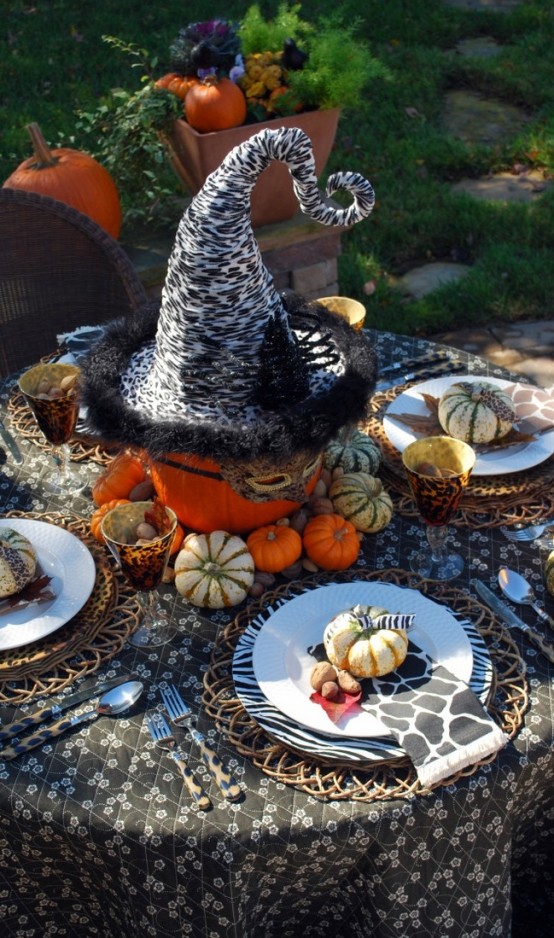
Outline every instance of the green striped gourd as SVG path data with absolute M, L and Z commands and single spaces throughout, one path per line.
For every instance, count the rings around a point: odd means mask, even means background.
M 334 510 L 344 518 L 348 519 L 358 530 L 367 533 L 375 533 L 386 527 L 392 519 L 393 513 L 393 504 L 390 495 L 383 489 L 381 480 L 367 473 L 358 472 L 354 473 L 346 473 L 333 482 L 329 490 L 329 496 L 333 504 Z
M 354 430 L 348 440 L 344 443 L 337 439 L 333 441 L 328 445 L 323 457 L 323 465 L 331 471 L 336 468 L 341 468 L 346 472 L 366 472 L 374 476 L 379 468 L 381 460 L 381 453 L 377 444 L 365 433 L 359 430 Z
M 30 541 L 20 533 L 10 528 L 1 527 L 0 532 L 0 598 L 11 596 L 17 593 L 25 587 L 34 576 L 36 568 L 36 554 Z
M 245 598 L 253 582 L 255 569 L 254 562 L 245 542 L 238 536 L 222 531 L 215 531 L 209 534 L 191 534 L 186 537 L 175 562 L 175 586 L 178 592 L 195 606 L 216 609 L 237 605 Z
M 511 429 L 515 420 L 515 412 L 512 400 L 499 386 L 483 381 L 461 382 L 451 385 L 440 397 L 438 408 L 438 418 L 443 429 L 448 435 L 471 444 L 486 443 L 503 438 Z

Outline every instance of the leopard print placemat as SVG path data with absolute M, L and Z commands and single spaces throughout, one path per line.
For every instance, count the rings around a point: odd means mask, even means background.
M 472 477 L 461 499 L 458 511 L 450 523 L 473 528 L 492 527 L 519 522 L 531 523 L 554 512 L 554 456 L 525 471 L 502 475 Z M 384 485 L 394 499 L 396 509 L 404 516 L 418 518 L 418 512 L 413 501 L 403 469 L 401 455 L 391 443 L 383 427 L 383 416 L 392 400 L 411 386 L 402 385 L 375 394 L 370 403 L 370 413 L 362 429 L 379 444 L 382 455 L 382 464 L 378 473 Z
M 204 680 L 203 702 L 208 713 L 238 752 L 247 757 L 265 774 L 287 785 L 295 786 L 316 797 L 328 800 L 350 800 L 367 802 L 429 794 L 429 790 L 421 785 L 408 757 L 392 758 L 366 765 L 346 765 L 330 764 L 321 759 L 298 752 L 274 738 L 249 715 L 236 695 L 232 675 L 233 656 L 238 641 L 249 624 L 269 605 L 291 598 L 306 589 L 321 586 L 328 582 L 341 583 L 357 580 L 386 582 L 414 589 L 450 608 L 453 612 L 471 620 L 487 644 L 495 674 L 488 705 L 489 712 L 510 739 L 520 730 L 528 703 L 528 687 L 523 659 L 511 636 L 487 608 L 471 598 L 462 590 L 451 585 L 425 580 L 403 570 L 390 569 L 368 572 L 358 570 L 332 574 L 332 578 L 319 576 L 282 586 L 247 607 L 218 636 Z M 491 755 L 438 784 L 449 785 L 461 777 L 471 775 L 480 767 L 496 757 Z
M 104 548 L 91 536 L 87 521 L 72 513 L 58 512 L 39 513 L 11 511 L 5 517 L 22 518 L 59 525 L 82 540 L 93 556 L 96 569 L 96 579 L 91 595 L 81 610 L 64 626 L 41 640 L 10 650 L 0 651 L 0 704 L 20 705 L 37 695 L 57 694 L 80 678 L 91 674 L 117 654 L 138 624 L 139 610 L 134 591 L 109 559 Z

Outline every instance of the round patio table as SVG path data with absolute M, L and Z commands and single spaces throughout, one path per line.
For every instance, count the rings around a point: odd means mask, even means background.
M 14 400 L 15 377 L 2 385 L 0 416 L 11 429 L 25 460 L 20 466 L 0 450 L 0 516 L 25 517 L 61 525 L 91 545 L 98 572 L 93 604 L 55 634 L 26 647 L 0 653 L 2 726 L 80 687 L 85 679 L 136 673 L 146 689 L 134 709 L 117 718 L 102 717 L 10 762 L 0 759 L 0 903 L 4 932 L 13 937 L 117 938 L 121 935 L 210 938 L 423 938 L 550 936 L 553 901 L 554 783 L 552 666 L 522 634 L 508 632 L 479 602 L 469 583 L 474 576 L 492 585 L 495 571 L 505 562 L 530 578 L 552 615 L 554 602 L 545 592 L 541 574 L 544 552 L 538 545 L 508 542 L 500 531 L 500 521 L 528 517 L 552 506 L 553 456 L 516 484 L 515 476 L 481 481 L 452 526 L 452 540 L 467 560 L 463 574 L 450 585 L 420 584 L 430 596 L 461 607 L 481 630 L 498 671 L 492 711 L 510 736 L 507 745 L 493 758 L 423 792 L 406 759 L 384 761 L 381 767 L 317 760 L 259 728 L 234 697 L 229 666 L 237 639 L 270 600 L 287 598 L 329 580 L 321 574 L 294 583 L 281 578 L 265 599 L 214 612 L 190 606 L 167 584 L 160 595 L 179 631 L 174 641 L 153 650 L 135 649 L 125 641 L 134 626 L 134 600 L 104 550 L 91 543 L 87 523 L 92 507 L 89 493 L 62 503 L 44 496 L 45 450 L 26 430 L 25 416 Z M 212 811 L 197 811 L 171 760 L 151 743 L 144 717 L 160 703 L 159 688 L 174 682 L 243 791 L 238 803 L 225 802 L 201 763 L 195 745 L 182 729 L 175 731 L 193 769 L 211 795 Z M 380 534 L 365 536 L 358 564 L 344 576 L 419 586 L 408 573 L 408 557 L 425 536 L 391 457 L 382 474 L 396 504 L 393 520 Z M 400 384 L 414 356 L 437 350 L 422 340 L 372 331 L 381 366 L 398 362 Z M 103 467 L 98 451 L 75 449 L 75 466 L 92 480 Z M 506 373 L 479 359 L 456 353 L 470 373 L 506 377 Z M 377 392 L 368 420 L 370 432 L 376 431 L 393 389 Z M 531 608 L 516 610 L 528 624 L 541 629 Z

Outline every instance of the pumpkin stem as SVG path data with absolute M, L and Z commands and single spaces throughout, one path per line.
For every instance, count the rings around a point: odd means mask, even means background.
M 25 126 L 31 138 L 32 143 L 36 160 L 36 164 L 32 168 L 38 170 L 48 167 L 55 166 L 59 161 L 57 157 L 54 157 L 45 140 L 41 130 L 37 123 L 32 123 Z

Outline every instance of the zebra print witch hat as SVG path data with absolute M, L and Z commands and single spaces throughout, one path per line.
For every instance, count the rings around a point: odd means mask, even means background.
M 343 188 L 353 194 L 353 202 L 347 209 L 335 209 L 324 202 L 317 187 L 311 142 L 299 128 L 262 131 L 232 151 L 209 178 L 182 218 L 168 269 L 159 315 L 113 323 L 86 362 L 84 396 L 91 426 L 106 439 L 137 445 L 156 456 L 173 451 L 219 462 L 267 459 L 279 465 L 300 453 L 317 454 L 343 427 L 361 421 L 375 381 L 375 355 L 363 333 L 353 331 L 346 322 L 317 304 L 281 297 L 263 263 L 250 221 L 250 195 L 258 176 L 273 159 L 287 163 L 302 211 L 322 224 L 350 226 L 368 216 L 374 205 L 373 188 L 361 175 L 349 172 L 333 174 L 328 183 L 327 195 Z

